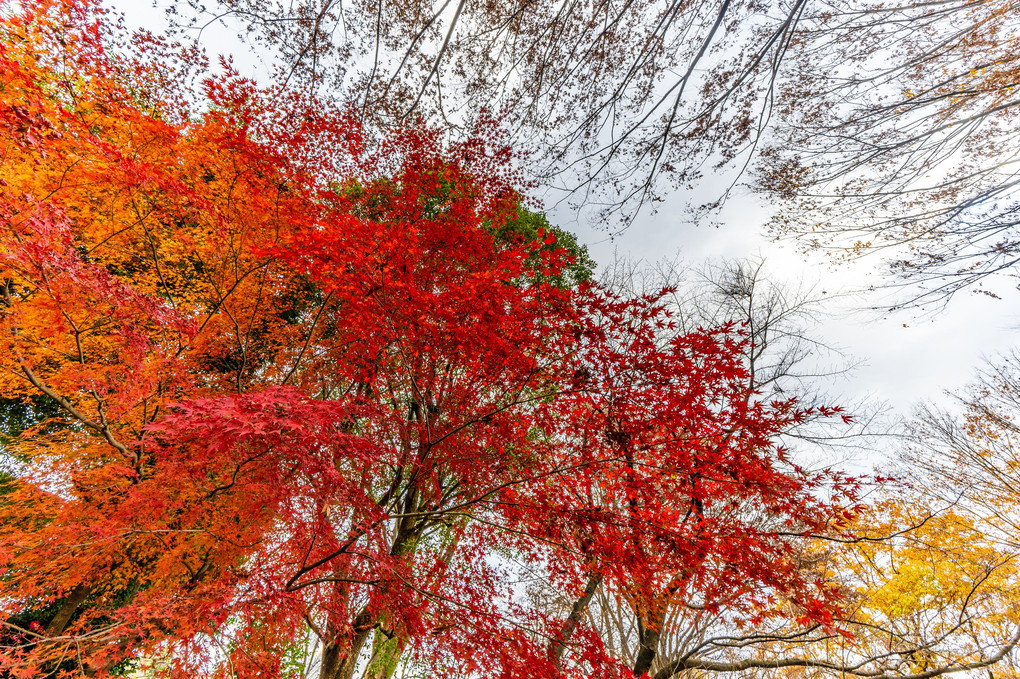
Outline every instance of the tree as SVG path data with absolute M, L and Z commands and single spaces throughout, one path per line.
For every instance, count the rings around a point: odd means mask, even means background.
M 420 116 L 442 123 L 454 137 L 471 129 L 474 119 L 486 111 L 498 114 L 515 148 L 525 151 L 529 175 L 544 185 L 563 188 L 576 208 L 602 207 L 602 218 L 630 223 L 641 206 L 653 205 L 668 191 L 691 188 L 718 163 L 742 165 L 770 116 L 779 66 L 796 40 L 809 2 L 762 3 L 756 0 L 639 0 L 620 3 L 604 0 L 551 4 L 521 0 L 498 2 L 371 0 L 343 3 L 332 0 L 308 0 L 271 6 L 252 0 L 224 0 L 212 6 L 190 1 L 191 15 L 174 5 L 170 14 L 189 30 L 224 21 L 246 38 L 292 82 L 312 83 L 327 97 L 358 109 L 364 121 L 386 127 Z
M 692 208 L 715 208 L 751 167 L 753 188 L 777 202 L 771 229 L 844 259 L 880 250 L 888 254 L 893 273 L 904 275 L 919 301 L 942 299 L 995 273 L 1012 273 L 1016 258 L 1016 148 L 1017 18 L 1011 0 L 884 3 L 870 0 L 792 0 L 781 3 L 685 0 L 601 1 L 552 5 L 522 1 L 500 3 L 307 0 L 270 9 L 253 0 L 222 0 L 214 10 L 192 1 L 193 27 L 234 18 L 243 34 L 278 54 L 277 65 L 295 80 L 312 83 L 384 127 L 420 114 L 445 123 L 452 135 L 466 128 L 480 111 L 499 111 L 516 147 L 529 151 L 528 171 L 546 186 L 555 182 L 577 209 L 600 207 L 602 218 L 630 223 L 642 206 L 653 205 L 669 193 L 675 204 L 697 187 L 711 196 Z
M 888 486 L 853 519 L 851 539 L 824 537 L 803 549 L 803 565 L 842 590 L 847 605 L 839 626 L 851 635 L 842 639 L 823 630 L 785 625 L 737 630 L 694 609 L 678 619 L 690 626 L 674 647 L 679 667 L 706 671 L 780 673 L 784 667 L 802 667 L 818 676 L 932 677 L 991 668 L 995 676 L 1015 676 L 1015 650 L 1020 640 L 1015 594 L 1017 585 L 1016 485 L 1012 480 L 1016 466 L 1017 357 L 1008 356 L 986 369 L 972 387 L 955 395 L 954 410 L 929 405 L 921 409 L 909 429 L 900 471 L 901 483 Z
M 1020 619 L 1016 616 L 1014 595 L 1018 577 L 1016 551 L 1001 544 L 992 533 L 961 506 L 949 506 L 913 490 L 875 504 L 874 510 L 861 516 L 865 523 L 858 532 L 859 539 L 847 547 L 829 550 L 829 564 L 854 591 L 857 602 L 848 626 L 855 638 L 841 650 L 845 658 L 863 665 L 865 661 L 886 674 L 934 676 L 995 666 L 995 676 L 1014 676 L 1014 650 L 1020 640 Z
M 566 504 L 556 507 L 557 523 L 565 525 L 550 538 L 573 541 L 587 579 L 582 595 L 573 603 L 568 619 L 576 618 L 600 585 L 617 599 L 617 606 L 629 608 L 637 621 L 641 647 L 630 664 L 635 677 L 648 672 L 655 660 L 666 614 L 680 602 L 698 601 L 700 606 L 713 611 L 726 604 L 733 616 L 751 623 L 776 616 L 812 620 L 828 606 L 817 607 L 835 594 L 815 579 L 806 577 L 794 567 L 795 534 L 835 530 L 836 507 L 852 505 L 856 498 L 839 473 L 809 472 L 792 463 L 784 447 L 772 448 L 766 456 L 755 454 L 771 438 L 812 414 L 795 407 L 793 400 L 765 402 L 753 399 L 747 371 L 726 369 L 715 376 L 723 382 L 708 396 L 688 382 L 692 375 L 691 359 L 700 364 L 704 331 L 661 336 L 670 325 L 639 323 L 626 317 L 611 325 L 610 343 L 585 358 L 580 378 L 603 387 L 582 394 L 585 406 L 596 410 L 575 427 L 574 439 L 585 453 L 618 460 L 619 467 L 583 480 L 580 490 L 564 483 L 557 489 L 568 493 Z M 609 527 L 578 526 L 572 514 L 581 510 L 584 522 L 607 512 L 618 515 Z M 640 304 L 618 302 L 618 308 L 629 316 L 646 312 Z M 646 346 L 638 354 L 648 367 L 637 373 L 630 363 L 636 348 Z M 806 491 L 814 500 L 788 504 L 789 497 Z M 658 526 L 649 516 L 671 516 L 668 526 Z M 738 343 L 731 359 L 746 365 Z M 552 573 L 553 583 L 564 561 L 556 560 Z M 561 653 L 567 637 L 554 644 L 553 653 Z M 779 597 L 795 605 L 785 609 L 776 602 Z M 769 434 L 755 428 L 766 421 Z M 654 480 L 665 470 L 669 478 Z
M 839 354 L 813 337 L 824 314 L 824 297 L 778 285 L 765 276 L 763 261 L 716 262 L 695 270 L 669 261 L 652 266 L 619 259 L 601 277 L 607 286 L 626 296 L 641 296 L 667 286 L 672 290 L 663 302 L 676 318 L 676 327 L 659 330 L 657 341 L 665 345 L 674 337 L 724 323 L 737 323 L 748 340 L 743 346 L 746 383 L 743 389 L 744 399 L 796 398 L 798 403 L 820 405 L 828 400 L 818 393 L 817 377 L 830 377 L 849 368 L 838 365 Z M 676 591 L 658 613 L 661 617 L 653 635 L 643 628 L 642 612 L 610 584 L 594 578 L 584 590 L 583 606 L 539 577 L 531 592 L 541 607 L 591 621 L 610 653 L 632 667 L 648 662 L 651 674 L 663 677 L 696 669 L 726 672 L 744 669 L 750 674 L 780 659 L 793 667 L 811 662 L 803 657 L 803 649 L 832 639 L 831 629 L 817 633 L 783 615 L 762 616 L 750 622 L 745 615 L 742 589 L 731 584 L 720 587 L 715 606 L 707 605 L 702 591 Z M 788 422 L 780 436 L 795 447 L 790 459 L 830 470 L 839 466 L 833 453 L 871 429 L 864 410 L 863 424 L 818 417 Z M 796 551 L 796 566 L 807 579 L 821 578 L 844 591 L 849 570 L 829 564 L 829 572 L 819 566 L 828 551 L 809 535 L 791 543 Z M 752 502 L 716 511 L 748 534 L 769 528 L 773 517 L 761 510 L 762 502 Z M 776 606 L 794 610 L 797 606 L 777 590 L 764 588 L 765 596 L 775 596 Z M 823 654 L 813 659 L 834 662 L 834 658 Z M 851 617 L 845 614 L 842 624 L 850 624 Z M 797 643 L 781 643 L 785 637 Z M 854 647 L 849 638 L 843 644 Z
M 531 610 L 508 593 L 508 558 L 546 559 L 559 586 L 576 591 L 595 575 L 614 585 L 641 614 L 646 635 L 657 634 L 659 613 L 670 597 L 699 591 L 711 607 L 718 591 L 736 587 L 746 616 L 785 616 L 832 627 L 838 593 L 795 568 L 791 531 L 834 531 L 855 511 L 857 484 L 837 474 L 811 474 L 789 463 L 774 436 L 809 413 L 790 400 L 749 400 L 742 341 L 732 327 L 694 331 L 657 343 L 670 320 L 657 295 L 627 300 L 582 284 L 584 264 L 522 210 L 510 151 L 484 126 L 464 143 L 444 146 L 437 131 L 406 125 L 369 146 L 357 117 L 286 85 L 262 90 L 233 73 L 200 79 L 203 100 L 191 107 L 179 83 L 202 75 L 200 55 L 146 35 L 130 43 L 92 2 L 63 0 L 23 3 L 2 15 L 0 56 L 3 192 L 0 239 L 0 377 L 7 398 L 48 404 L 31 412 L 32 427 L 4 438 L 12 476 L 0 505 L 0 595 L 5 619 L 0 668 L 15 677 L 58 672 L 111 677 L 144 658 L 169 675 L 285 676 L 311 633 L 319 677 L 346 678 L 363 666 L 379 677 L 402 655 L 438 676 L 607 676 L 634 672 L 607 655 L 589 627 Z M 749 527 L 727 507 L 756 503 L 772 523 Z M 796 610 L 779 610 L 764 587 L 798 604 Z
M 1017 478 L 1018 459 L 1017 420 L 1020 413 L 1020 359 L 1015 352 L 987 362 L 975 381 L 965 389 L 954 393 L 948 406 L 925 405 L 919 408 L 911 424 L 903 461 L 911 472 L 909 479 L 928 499 L 928 503 L 952 506 L 958 523 L 973 536 L 968 560 L 974 565 L 984 563 L 983 569 L 971 567 L 975 575 L 961 582 L 973 582 L 975 594 L 964 599 L 959 621 L 974 616 L 976 609 L 985 606 L 993 611 L 984 622 L 970 627 L 972 648 L 989 643 L 989 639 L 1004 639 L 1011 625 L 1019 629 L 1012 594 L 1015 590 L 1016 562 L 1020 555 L 1016 537 L 1020 505 Z M 975 609 L 967 612 L 967 603 Z M 1011 644 L 1016 645 L 1019 632 Z
M 1006 0 L 883 3 L 866 1 L 819 3 L 804 19 L 811 28 L 797 35 L 798 46 L 787 54 L 791 75 L 777 93 L 776 123 L 768 137 L 755 180 L 759 188 L 778 199 L 771 227 L 775 234 L 798 236 L 808 248 L 829 251 L 837 258 L 850 259 L 881 251 L 911 291 L 910 302 L 946 301 L 953 293 L 970 287 L 994 295 L 980 286 L 985 279 L 999 275 L 1014 276 L 1017 262 L 1017 116 L 1020 112 L 1017 85 L 1020 80 L 1020 25 L 1015 4 Z
M 950 407 L 925 406 L 920 408 L 910 430 L 910 443 L 904 460 L 915 472 L 916 483 L 940 500 L 954 503 L 1004 550 L 1016 553 L 1018 545 L 1015 539 L 1020 499 L 1016 474 L 1018 465 L 1017 420 L 1020 410 L 1020 359 L 1016 353 L 1010 353 L 986 364 L 973 384 L 954 395 Z

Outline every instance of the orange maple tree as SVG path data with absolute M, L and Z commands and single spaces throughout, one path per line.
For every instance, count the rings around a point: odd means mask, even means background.
M 411 126 L 368 140 L 354 117 L 285 84 L 262 89 L 233 72 L 201 78 L 201 55 L 145 34 L 127 40 L 89 0 L 61 0 L 5 6 L 0 53 L 0 127 L 3 198 L 0 204 L 0 380 L 8 406 L 21 408 L 27 425 L 1 442 L 9 468 L 0 505 L 0 596 L 4 616 L 0 665 L 10 676 L 117 675 L 143 660 L 167 675 L 289 676 L 287 654 L 312 634 L 319 677 L 351 677 L 356 669 L 406 654 L 438 676 L 634 676 L 649 666 L 623 667 L 575 616 L 555 620 L 516 601 L 502 558 L 511 553 L 547 563 L 550 577 L 568 593 L 595 577 L 617 584 L 653 634 L 670 599 L 701 590 L 710 606 L 723 597 L 750 620 L 780 616 L 831 626 L 837 592 L 796 569 L 792 544 L 800 534 L 826 532 L 853 513 L 857 484 L 843 477 L 800 470 L 774 442 L 776 434 L 807 415 L 791 401 L 765 402 L 748 390 L 740 337 L 733 326 L 678 335 L 656 295 L 628 300 L 564 280 L 575 260 L 551 230 L 524 228 L 513 155 L 489 126 L 461 145 L 445 145 L 435 130 Z

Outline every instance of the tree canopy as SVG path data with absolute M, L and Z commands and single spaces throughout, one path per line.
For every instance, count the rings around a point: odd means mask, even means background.
M 632 668 L 610 655 L 586 621 L 535 610 L 514 594 L 514 561 L 542 562 L 550 582 L 571 594 L 595 577 L 637 612 L 649 641 L 659 632 L 668 602 L 690 596 L 748 621 L 780 618 L 832 627 L 841 608 L 838 591 L 797 567 L 794 545 L 806 533 L 836 533 L 857 508 L 857 482 L 838 473 L 801 469 L 775 440 L 779 432 L 812 414 L 791 399 L 759 400 L 748 385 L 742 338 L 733 325 L 677 333 L 658 294 L 623 298 L 586 283 L 584 251 L 523 209 L 512 155 L 492 128 L 449 146 L 435 130 L 409 123 L 369 146 L 357 116 L 290 87 L 262 89 L 232 72 L 200 80 L 204 99 L 188 110 L 167 65 L 194 69 L 197 55 L 149 37 L 128 46 L 94 3 L 71 1 L 28 3 L 3 15 L 3 172 L 0 350 L 4 394 L 25 410 L 2 442 L 9 469 L 0 510 L 0 597 L 6 614 L 0 663 L 12 677 L 57 673 L 111 676 L 141 664 L 175 675 L 285 676 L 304 654 L 314 652 L 319 677 L 330 679 L 363 670 L 389 677 L 398 658 L 437 676 L 603 676 L 644 674 L 657 649 L 652 641 Z
M 385 127 L 420 115 L 442 124 L 450 135 L 465 134 L 481 115 L 499 116 L 515 149 L 526 151 L 528 175 L 613 231 L 668 196 L 672 211 L 701 219 L 744 185 L 777 205 L 771 231 L 842 259 L 881 252 L 913 302 L 944 301 L 957 290 L 981 285 L 988 276 L 1015 273 L 1017 246 L 1017 99 L 1020 23 L 1012 0 L 881 1 L 877 0 L 644 0 L 553 3 L 379 0 L 302 0 L 270 6 L 254 0 L 221 0 L 209 6 L 193 1 L 173 11 L 179 25 L 197 29 L 222 20 L 266 52 L 288 80 L 312 85 L 329 98 L 358 109 L 365 123 Z
M 1020 111 L 1020 20 L 1015 3 L 1006 0 L 962 1 L 884 3 L 880 2 L 822 3 L 799 48 L 790 52 L 791 74 L 778 93 L 777 121 L 755 177 L 758 186 L 779 203 L 772 225 L 774 233 L 798 236 L 808 246 L 847 259 L 881 252 L 908 291 L 902 298 L 910 302 L 945 302 L 954 292 L 970 288 L 994 295 L 1002 292 L 1001 281 L 987 280 L 1016 274 L 1018 236 L 1018 115 Z
M 761 154 L 757 180 L 790 206 L 776 227 L 793 231 L 806 217 L 863 199 L 874 215 L 915 193 L 920 169 L 905 180 L 889 154 L 919 154 L 937 165 L 955 155 L 993 153 L 972 145 L 978 124 L 953 137 L 960 115 L 987 124 L 1013 113 L 1009 54 L 978 64 L 1012 29 L 1012 17 L 997 2 L 872 7 L 867 13 L 801 2 L 772 6 L 751 2 L 499 3 L 307 2 L 275 7 L 239 0 L 223 3 L 285 57 L 267 83 L 244 78 L 226 61 L 212 68 L 196 44 L 123 27 L 95 0 L 34 0 L 0 5 L 0 675 L 13 677 L 132 676 L 272 678 L 536 677 L 844 676 L 913 679 L 1010 666 L 1020 635 L 1016 606 L 1014 360 L 962 397 L 963 412 L 922 411 L 908 439 L 906 481 L 847 475 L 827 447 L 818 461 L 786 447 L 792 441 L 831 442 L 856 431 L 852 417 L 817 391 L 811 301 L 762 280 L 761 265 L 732 264 L 691 285 L 672 269 L 659 278 L 594 280 L 595 264 L 574 235 L 553 225 L 529 195 L 536 178 L 572 177 L 591 203 L 606 186 L 623 211 L 655 197 L 663 171 L 685 186 L 709 162 L 742 164 L 765 136 L 773 112 L 784 125 Z M 949 171 L 931 215 L 977 191 L 1010 193 L 1008 151 L 1006 159 L 975 181 Z M 886 79 L 845 75 L 890 48 L 897 58 Z M 839 137 L 850 125 L 857 141 L 805 150 L 813 128 Z M 811 59 L 827 40 L 854 47 L 846 63 Z M 850 183 L 872 165 L 888 195 Z M 848 182 L 841 197 L 807 195 L 829 182 Z M 910 101 L 911 110 L 873 108 L 874 98 Z M 889 242 L 955 235 L 921 229 Z M 802 64 L 801 78 L 779 77 L 788 63 Z M 928 84 L 900 93 L 900 76 Z M 960 29 L 939 43 L 943 20 Z M 976 264 L 959 281 L 988 273 Z

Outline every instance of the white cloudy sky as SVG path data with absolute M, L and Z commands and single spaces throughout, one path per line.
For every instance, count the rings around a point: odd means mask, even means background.
M 848 403 L 866 396 L 885 404 L 887 413 L 907 416 L 915 403 L 924 399 L 944 400 L 943 392 L 961 389 L 971 378 L 982 360 L 1012 348 L 1017 323 L 1017 298 L 1009 296 L 999 300 L 965 291 L 958 294 L 945 309 L 925 315 L 913 310 L 885 314 L 867 309 L 882 304 L 882 296 L 874 293 L 839 298 L 837 293 L 882 284 L 879 261 L 863 261 L 837 267 L 820 256 L 803 255 L 793 243 L 774 243 L 761 234 L 766 214 L 753 196 L 734 197 L 720 217 L 721 228 L 689 225 L 680 218 L 681 201 L 661 203 L 657 215 L 643 214 L 629 229 L 612 239 L 577 216 L 553 211 L 552 219 L 577 234 L 599 263 L 608 263 L 616 256 L 652 260 L 678 257 L 694 266 L 709 258 L 765 257 L 767 274 L 772 280 L 813 284 L 833 297 L 832 314 L 820 328 L 824 341 L 838 347 L 861 363 L 854 373 L 833 385 L 832 393 L 842 394 Z M 236 67 L 245 75 L 257 73 L 260 60 L 238 41 L 235 30 L 214 22 L 203 31 L 202 40 L 210 54 L 233 54 Z M 144 26 L 155 31 L 165 21 L 161 9 L 172 0 L 112 0 L 109 4 L 125 14 L 129 26 Z

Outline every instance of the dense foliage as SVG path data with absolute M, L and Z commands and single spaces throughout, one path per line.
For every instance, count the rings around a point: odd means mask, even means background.
M 0 597 L 5 617 L 0 664 L 10 676 L 121 674 L 140 664 L 174 675 L 288 676 L 311 654 L 320 677 L 391 676 L 398 659 L 434 676 L 604 676 L 644 674 L 654 660 L 664 612 L 678 598 L 728 612 L 735 625 L 780 619 L 838 630 L 839 591 L 799 563 L 795 545 L 805 534 L 839 534 L 856 509 L 857 484 L 835 473 L 807 471 L 793 464 L 775 437 L 810 414 L 791 400 L 764 401 L 749 386 L 741 336 L 734 325 L 678 333 L 657 295 L 622 298 L 589 284 L 590 262 L 574 242 L 522 207 L 513 158 L 490 123 L 461 145 L 444 145 L 438 132 L 411 124 L 369 141 L 356 116 L 286 85 L 262 90 L 235 74 L 201 75 L 201 55 L 144 35 L 129 41 L 87 0 L 26 2 L 4 10 L 0 69 L 3 199 L 0 205 L 0 382 L 9 405 L 2 448 L 8 468 L 0 512 Z M 530 606 L 514 587 L 514 563 L 543 564 L 544 576 L 569 597 L 597 582 L 637 615 L 645 642 L 636 665 L 626 668 L 576 612 L 558 616 Z M 203 100 L 178 89 L 198 71 Z

